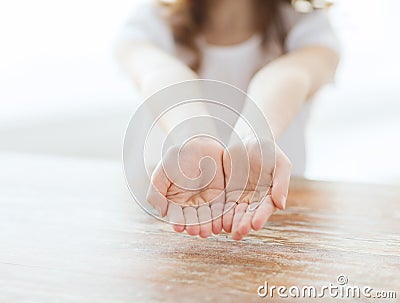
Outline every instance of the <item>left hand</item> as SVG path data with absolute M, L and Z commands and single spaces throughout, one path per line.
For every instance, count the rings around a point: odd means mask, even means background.
M 262 147 L 256 139 L 248 139 L 244 147 L 239 145 L 233 146 L 224 153 L 223 161 L 226 187 L 226 200 L 223 218 L 223 227 L 226 232 L 231 233 L 234 240 L 240 240 L 249 233 L 251 229 L 260 230 L 271 215 L 275 211 L 275 207 L 283 210 L 285 207 L 289 184 L 291 168 L 291 162 L 278 146 L 273 142 L 262 142 Z M 261 149 L 263 152 L 261 156 Z

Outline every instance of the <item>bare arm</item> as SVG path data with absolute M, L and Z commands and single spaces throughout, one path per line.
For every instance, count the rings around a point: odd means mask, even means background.
M 248 93 L 259 106 L 269 122 L 274 137 L 278 138 L 283 132 L 299 111 L 304 103 L 321 87 L 332 80 L 338 63 L 339 57 L 337 53 L 327 48 L 315 46 L 304 48 L 286 55 L 284 55 L 262 68 L 253 78 L 250 83 Z M 291 162 L 278 146 L 276 149 L 276 166 L 271 196 L 275 206 L 282 209 L 285 208 L 286 201 L 289 185 L 291 169 Z M 242 136 L 251 138 L 253 135 L 246 128 L 240 119 L 235 128 Z
M 264 67 L 254 76 L 250 83 L 248 93 L 261 108 L 268 120 L 275 138 L 279 137 L 294 118 L 301 108 L 304 102 L 310 98 L 317 90 L 333 79 L 339 59 L 339 55 L 334 51 L 325 47 L 315 46 L 310 47 L 306 47 L 282 56 Z
M 142 96 L 147 97 L 161 89 L 169 85 L 188 80 L 198 79 L 198 76 L 193 71 L 180 61 L 152 44 L 143 42 L 125 42 L 118 46 L 117 51 L 117 56 L 121 65 L 127 72 L 137 86 Z M 195 115 L 203 114 L 207 113 L 206 109 L 199 103 L 187 108 L 186 112 L 179 111 L 173 115 L 167 115 L 165 119 L 161 120 L 164 130 L 168 132 L 176 125 L 182 121 L 184 117 Z

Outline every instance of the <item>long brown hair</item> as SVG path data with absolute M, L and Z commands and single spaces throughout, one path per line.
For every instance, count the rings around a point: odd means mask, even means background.
M 186 48 L 192 52 L 195 57 L 190 67 L 194 70 L 197 70 L 201 63 L 201 53 L 196 42 L 196 37 L 200 32 L 204 23 L 207 6 L 205 4 L 210 2 L 205 0 L 184 0 L 164 1 L 160 0 L 160 3 L 167 8 L 167 13 L 166 17 L 172 31 L 174 39 L 177 44 Z M 256 29 L 262 36 L 264 46 L 271 39 L 274 31 L 279 43 L 283 44 L 284 38 L 284 31 L 282 17 L 280 13 L 279 6 L 282 2 L 286 2 L 290 3 L 290 0 L 254 0 L 256 7 L 256 14 L 255 19 L 256 25 Z

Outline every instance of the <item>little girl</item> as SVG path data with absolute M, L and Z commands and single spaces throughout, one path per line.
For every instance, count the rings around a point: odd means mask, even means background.
M 167 215 L 175 224 L 174 229 L 180 232 L 186 229 L 189 234 L 207 237 L 213 233 L 218 234 L 222 229 L 231 233 L 233 238 L 239 240 L 252 229 L 259 230 L 277 207 L 284 210 L 289 184 L 290 174 L 301 176 L 305 169 L 305 149 L 304 134 L 312 96 L 325 84 L 332 81 L 339 60 L 338 43 L 324 7 L 327 1 L 247 0 L 173 0 L 167 1 L 137 0 L 136 6 L 119 39 L 117 50 L 119 61 L 137 86 L 142 96 L 148 96 L 168 85 L 187 80 L 203 78 L 223 81 L 246 91 L 259 106 L 268 120 L 277 143 L 276 152 L 276 167 L 271 194 L 254 212 L 247 211 L 251 202 L 241 203 L 232 208 L 227 201 L 220 206 L 182 207 L 167 200 L 153 199 L 148 200 L 163 216 Z M 192 154 L 204 154 L 211 150 L 217 160 L 224 157 L 224 151 L 210 142 L 200 141 L 190 146 L 198 151 Z M 161 171 L 155 171 L 153 180 L 160 185 L 166 177 Z M 175 121 L 164 124 L 167 132 Z M 308 12 L 300 12 L 294 8 L 307 8 Z M 168 197 L 169 188 L 165 188 L 165 196 Z

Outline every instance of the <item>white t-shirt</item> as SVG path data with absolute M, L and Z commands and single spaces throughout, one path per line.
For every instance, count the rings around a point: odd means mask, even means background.
M 198 72 L 199 78 L 218 80 L 231 84 L 246 92 L 249 83 L 256 71 L 269 62 L 284 53 L 293 51 L 305 46 L 316 45 L 321 45 L 338 51 L 338 42 L 325 11 L 320 10 L 305 14 L 296 12 L 289 4 L 282 4 L 281 9 L 284 25 L 287 30 L 285 42 L 283 48 L 277 43 L 271 42 L 265 50 L 261 48 L 261 36 L 255 35 L 243 43 L 230 46 L 223 46 L 211 45 L 199 38 L 199 43 L 202 54 L 202 63 Z M 126 25 L 123 29 L 119 38 L 120 40 L 143 41 L 150 42 L 156 45 L 185 62 L 189 64 L 190 56 L 174 43 L 172 32 L 163 15 L 162 7 L 158 5 L 156 0 L 141 0 L 136 2 L 135 7 Z M 277 143 L 292 161 L 293 166 L 292 175 L 303 175 L 305 170 L 305 129 L 311 102 L 307 102 L 299 113 L 279 139 Z

